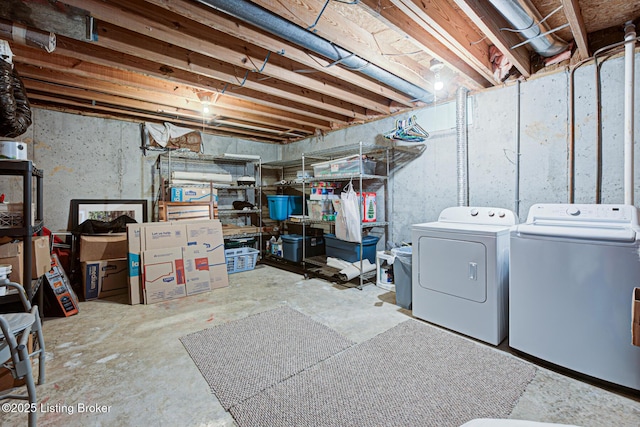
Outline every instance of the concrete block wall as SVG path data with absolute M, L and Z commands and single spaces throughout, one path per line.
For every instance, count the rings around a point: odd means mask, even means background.
M 71 199 L 153 199 L 154 186 L 152 172 L 155 162 L 155 154 L 144 155 L 140 149 L 141 131 L 136 123 L 74 115 L 34 108 L 33 125 L 19 139 L 29 144 L 29 156 L 45 174 L 45 223 L 52 230 L 66 230 Z M 419 124 L 430 133 L 424 153 L 394 173 L 391 187 L 392 239 L 396 243 L 410 240 L 410 224 L 436 220 L 443 208 L 457 205 L 455 103 L 436 104 L 400 115 L 330 133 L 284 146 L 273 145 L 238 139 L 204 135 L 204 150 L 206 154 L 239 153 L 261 155 L 263 161 L 297 159 L 304 153 L 358 142 L 388 144 L 383 134 L 394 129 L 396 120 L 415 115 Z M 521 83 L 521 124 L 520 219 L 524 220 L 531 205 L 538 202 L 565 203 L 568 199 L 568 178 L 567 155 L 569 108 L 569 71 L 565 70 Z M 515 208 L 515 182 L 516 84 L 471 94 L 468 131 L 469 179 L 470 205 Z M 602 203 L 623 203 L 623 57 L 607 60 L 602 67 L 602 100 L 603 164 Z M 575 74 L 576 121 L 576 155 L 575 202 L 592 204 L 595 200 L 595 175 L 596 101 L 594 87 L 594 65 L 580 67 Z M 5 180 L 1 189 L 12 200 L 21 197 L 14 184 Z M 640 115 L 640 89 L 636 88 L 636 124 Z M 636 157 L 636 183 L 640 185 L 640 152 Z M 636 67 L 636 81 L 640 83 L 640 67 Z M 636 140 L 640 139 L 640 126 L 636 126 Z M 636 200 L 640 195 L 640 186 L 636 185 Z
M 149 151 L 146 156 L 140 148 L 142 135 L 139 123 L 75 115 L 35 108 L 31 110 L 33 123 L 27 132 L 16 139 L 27 143 L 30 158 L 44 173 L 44 214 L 45 226 L 53 231 L 66 230 L 68 225 L 70 204 L 71 199 L 147 199 L 150 214 L 156 186 L 153 172 L 158 152 Z M 225 153 L 260 154 L 265 161 L 280 159 L 281 148 L 275 145 L 203 134 L 203 153 L 215 155 Z M 3 177 L 0 184 L 9 201 L 21 201 L 22 197 L 20 179 Z
M 520 220 L 525 221 L 529 208 L 535 203 L 567 203 L 568 195 L 569 71 L 565 70 L 520 83 L 520 94 Z M 413 111 L 419 124 L 431 133 L 425 152 L 394 174 L 392 182 L 392 225 L 391 238 L 395 243 L 411 241 L 410 226 L 415 223 L 435 221 L 443 208 L 457 205 L 456 146 L 455 119 L 455 105 L 440 105 L 436 105 Z M 500 207 L 515 210 L 515 163 L 517 88 L 515 83 L 470 95 L 468 136 L 469 180 L 469 205 Z M 623 140 L 624 58 L 618 57 L 606 61 L 601 68 L 603 153 L 602 203 L 623 203 Z M 587 64 L 575 72 L 576 134 L 575 203 L 595 203 L 595 149 L 597 129 L 596 122 L 595 67 Z M 393 117 L 316 137 L 284 147 L 283 158 L 292 159 L 307 151 L 355 143 L 388 143 L 381 135 L 395 128 L 395 120 L 408 118 L 410 113 Z M 640 126 L 635 126 L 636 149 L 635 200 L 640 196 L 640 148 L 636 145 L 640 137 Z M 635 123 L 640 117 L 640 67 L 636 66 Z

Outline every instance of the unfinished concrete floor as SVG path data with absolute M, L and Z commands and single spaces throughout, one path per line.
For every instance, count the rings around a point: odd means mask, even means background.
M 370 284 L 362 290 L 341 287 L 319 279 L 306 280 L 300 275 L 267 266 L 258 266 L 255 270 L 231 275 L 229 287 L 205 294 L 153 305 L 128 306 L 123 299 L 103 300 L 80 303 L 80 314 L 69 318 L 47 319 L 44 324 L 47 353 L 47 383 L 37 387 L 39 405 L 45 412 L 39 414 L 38 424 L 42 426 L 235 426 L 231 416 L 223 410 L 179 340 L 183 335 L 281 306 L 287 305 L 332 328 L 355 342 L 363 342 L 411 317 L 411 312 L 394 305 L 395 295 Z M 636 427 L 640 425 L 640 403 L 638 399 L 626 397 L 541 368 L 514 409 L 510 418 L 598 427 Z M 0 425 L 27 425 L 27 414 L 1 413 Z M 379 362 L 393 364 L 393 360 Z

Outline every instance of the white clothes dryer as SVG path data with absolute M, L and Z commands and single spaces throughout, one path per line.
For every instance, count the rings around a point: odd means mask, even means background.
M 517 350 L 561 367 L 618 385 L 640 390 L 640 347 L 632 346 L 631 325 L 633 288 L 640 286 L 640 230 L 637 207 L 627 205 L 536 204 L 531 207 L 526 222 L 515 227 L 511 230 L 509 346 Z
M 451 207 L 442 211 L 437 222 L 412 225 L 412 268 L 413 316 L 497 346 L 506 337 L 508 329 L 508 285 L 509 229 L 517 223 L 516 214 L 508 209 L 483 207 Z

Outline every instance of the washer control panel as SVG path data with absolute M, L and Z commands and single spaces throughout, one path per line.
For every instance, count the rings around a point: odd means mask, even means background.
M 619 204 L 534 204 L 530 209 L 526 223 L 531 223 L 551 221 L 593 222 L 612 223 L 635 225 L 638 223 L 638 211 L 635 206 Z
M 452 207 L 444 209 L 437 220 L 440 222 L 468 223 L 475 224 L 498 225 L 510 226 L 517 224 L 517 217 L 515 213 L 509 209 L 490 207 Z

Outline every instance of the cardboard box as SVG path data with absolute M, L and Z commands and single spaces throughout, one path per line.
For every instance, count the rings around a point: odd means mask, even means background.
M 110 260 L 99 260 L 82 262 L 81 266 L 83 282 L 83 287 L 85 300 L 89 300 L 108 297 L 121 294 L 126 293 L 128 288 L 128 282 L 127 278 L 128 268 L 128 263 L 126 258 Z
M 218 198 L 217 191 L 215 188 L 205 187 L 188 187 L 172 187 L 170 190 L 170 202 L 214 202 L 214 206 L 217 206 Z
M 79 242 L 79 252 L 80 262 L 100 260 L 115 259 L 125 258 L 127 255 L 127 233 L 112 233 L 114 234 L 90 235 L 81 235 Z
M 147 250 L 142 253 L 143 269 L 143 287 L 145 294 L 145 304 L 150 304 L 186 296 L 185 278 L 181 247 Z
M 0 264 L 9 264 L 13 268 L 8 278 L 12 281 L 23 285 L 23 264 L 24 260 L 23 255 L 23 241 L 1 244 L 0 247 Z
M 203 245 L 206 249 L 208 259 L 211 289 L 215 289 L 225 287 L 229 285 L 224 248 L 224 239 L 221 222 L 217 220 L 202 221 L 190 222 L 186 224 L 188 242 L 186 246 L 198 246 Z
M 197 202 L 160 202 L 158 209 L 159 219 L 163 221 L 199 220 L 208 220 L 214 218 L 216 209 L 211 202 Z
M 210 275 L 208 261 L 208 255 L 204 245 L 194 245 L 181 248 L 185 271 L 186 291 L 187 296 L 210 291 L 211 290 L 210 279 Z
M 187 246 L 186 225 L 170 223 L 163 223 L 158 225 L 149 227 L 145 225 L 144 230 L 144 247 L 142 247 L 142 251 L 149 250 Z
M 34 279 L 43 275 L 51 269 L 51 255 L 49 241 L 49 236 L 33 236 L 32 239 L 33 250 L 32 261 L 32 278 Z
M 149 222 L 145 223 L 135 223 L 127 224 L 127 247 L 128 273 L 129 285 L 128 289 L 129 295 L 129 304 L 134 305 L 144 303 L 144 293 L 142 279 L 142 265 L 141 256 L 142 252 L 146 250 L 146 230 L 153 227 L 167 227 L 169 224 L 162 222 Z M 156 236 L 157 240 L 163 240 L 161 236 Z
M 640 346 L 640 288 L 633 288 L 632 301 L 632 344 L 635 346 Z
M 61 266 L 57 255 L 53 254 L 51 257 L 51 270 L 44 275 L 49 288 L 48 287 L 48 292 L 57 303 L 56 307 L 58 312 L 62 313 L 63 316 L 68 317 L 78 313 L 78 300 L 71 286 L 64 270 Z
M 129 295 L 129 304 L 134 305 L 141 304 L 144 299 L 141 283 L 141 234 L 145 224 L 131 223 L 127 225 L 127 237 L 128 251 L 127 255 L 129 287 L 128 291 Z
M 0 264 L 9 264 L 13 267 L 9 278 L 12 281 L 20 284 L 24 284 L 23 270 L 24 264 L 23 242 L 19 241 L 0 245 Z M 51 267 L 51 263 L 49 245 L 49 236 L 32 236 L 32 279 L 36 279 L 49 271 Z

